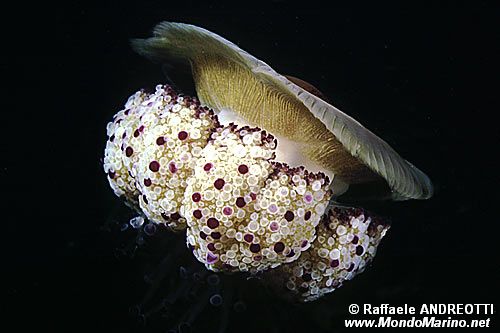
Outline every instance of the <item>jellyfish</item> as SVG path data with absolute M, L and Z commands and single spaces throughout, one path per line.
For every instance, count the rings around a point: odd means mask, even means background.
M 156 62 L 167 64 L 180 61 L 190 64 L 197 97 L 184 96 L 167 85 L 158 85 L 153 93 L 136 92 L 108 126 L 108 141 L 105 153 L 104 168 L 114 192 L 139 210 L 141 217 L 149 220 L 148 226 L 160 224 L 185 235 L 186 243 L 196 259 L 213 272 L 240 273 L 263 277 L 263 282 L 282 293 L 285 298 L 303 302 L 315 300 L 333 291 L 362 271 L 372 262 L 379 244 L 389 228 L 384 220 L 361 208 L 340 206 L 339 201 L 349 195 L 353 201 L 368 197 L 381 200 L 429 199 L 433 193 L 432 183 L 424 173 L 403 158 L 384 141 L 351 117 L 334 107 L 320 91 L 306 82 L 292 76 L 281 76 L 269 66 L 218 35 L 193 25 L 165 22 L 155 28 L 153 38 L 132 40 L 132 46 L 137 52 Z

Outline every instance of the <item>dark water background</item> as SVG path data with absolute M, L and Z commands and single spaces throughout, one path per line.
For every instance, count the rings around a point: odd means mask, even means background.
M 349 303 L 381 303 L 419 305 L 423 303 L 499 303 L 498 164 L 499 129 L 495 117 L 498 112 L 498 59 L 499 7 L 494 1 L 444 2 L 346 6 L 342 4 L 324 6 L 276 1 L 263 6 L 253 3 L 234 5 L 163 1 L 143 1 L 139 3 L 102 2 L 98 5 L 75 2 L 35 7 L 22 3 L 4 12 L 2 66 L 5 81 L 2 132 L 2 189 L 4 193 L 1 242 L 3 250 L 1 299 L 7 332 L 33 330 L 56 332 L 89 331 L 93 332 L 166 331 L 170 328 L 157 321 L 142 327 L 129 314 L 129 308 L 140 301 L 147 289 L 142 275 L 162 259 L 147 249 L 134 259 L 116 258 L 114 250 L 119 232 L 102 231 L 102 226 L 112 218 L 119 219 L 119 203 L 108 186 L 99 161 L 104 151 L 106 122 L 120 109 L 128 96 L 142 86 L 152 88 L 165 79 L 159 67 L 133 53 L 128 44 L 129 37 L 148 37 L 154 25 L 163 20 L 192 23 L 216 32 L 272 66 L 277 72 L 297 76 L 317 86 L 340 108 L 386 140 L 398 152 L 428 174 L 435 184 L 436 195 L 429 201 L 372 203 L 367 206 L 392 219 L 392 228 L 382 243 L 372 268 L 317 304 L 295 307 L 255 292 L 244 315 L 230 315 L 229 332 L 258 331 L 297 331 L 332 332 L 341 330 Z M 214 311 L 201 314 L 195 324 L 195 332 L 212 332 L 220 316 Z

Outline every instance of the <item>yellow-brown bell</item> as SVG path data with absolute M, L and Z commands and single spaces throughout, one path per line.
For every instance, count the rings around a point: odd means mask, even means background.
M 430 180 L 424 173 L 400 156 L 388 144 L 352 118 L 324 100 L 291 81 L 286 77 L 277 73 L 269 66 L 218 35 L 196 26 L 179 23 L 162 22 L 154 30 L 154 38 L 132 40 L 134 49 L 154 61 L 167 63 L 176 59 L 186 60 L 190 63 L 198 97 L 202 103 L 216 110 L 231 110 L 248 123 L 290 140 L 305 158 L 337 177 L 345 184 L 379 184 L 384 182 L 390 190 L 390 197 L 395 200 L 416 199 L 426 199 L 432 196 L 433 188 Z

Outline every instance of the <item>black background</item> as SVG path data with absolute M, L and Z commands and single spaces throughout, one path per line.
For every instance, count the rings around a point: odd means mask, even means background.
M 104 152 L 106 123 L 132 93 L 142 87 L 152 88 L 165 79 L 160 68 L 132 52 L 128 39 L 149 36 L 153 26 L 163 20 L 191 23 L 216 32 L 272 66 L 277 72 L 297 76 L 317 86 L 340 108 L 390 143 L 400 154 L 428 174 L 435 184 L 435 197 L 426 201 L 372 203 L 369 207 L 392 219 L 392 228 L 383 241 L 373 267 L 316 305 L 300 307 L 279 303 L 290 314 L 275 318 L 274 325 L 259 322 L 266 302 L 279 302 L 270 296 L 251 303 L 243 321 L 242 316 L 232 319 L 229 332 L 279 327 L 282 332 L 340 330 L 350 303 L 405 304 L 469 302 L 498 304 L 500 269 L 498 261 L 498 127 L 495 117 L 498 112 L 498 45 L 499 7 L 493 2 L 426 2 L 342 5 L 315 5 L 306 1 L 299 4 L 282 1 L 234 5 L 163 1 L 86 3 L 82 1 L 36 7 L 21 2 L 3 13 L 2 68 L 4 85 L 2 133 L 2 189 L 3 195 L 2 242 L 2 300 L 6 326 L 13 324 L 16 332 L 32 327 L 42 331 L 168 331 L 162 324 L 137 325 L 128 310 L 145 292 L 142 257 L 119 261 L 113 253 L 116 233 L 101 230 L 119 203 L 108 186 L 99 161 Z M 201 315 L 195 331 L 202 331 L 206 320 L 218 320 Z

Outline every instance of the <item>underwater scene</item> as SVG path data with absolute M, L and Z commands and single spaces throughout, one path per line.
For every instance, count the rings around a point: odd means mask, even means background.
M 498 180 L 494 158 L 498 132 L 487 118 L 493 107 L 495 85 L 487 83 L 493 72 L 496 3 L 372 4 L 349 5 L 335 1 L 329 6 L 283 1 L 241 4 L 144 1 L 140 3 L 87 5 L 77 2 L 39 9 L 27 15 L 41 28 L 36 33 L 29 24 L 21 35 L 36 34 L 31 45 L 21 39 L 12 40 L 14 53 L 5 66 L 20 83 L 31 77 L 33 85 L 11 92 L 11 122 L 27 122 L 19 149 L 7 144 L 9 159 L 3 167 L 3 188 L 12 190 L 6 205 L 13 214 L 6 225 L 6 282 L 3 295 L 9 331 L 85 332 L 342 332 L 363 329 L 399 330 L 412 328 L 451 327 L 491 329 L 496 326 L 500 270 L 494 237 L 498 228 L 490 199 L 497 197 L 491 192 Z M 18 201 L 29 192 L 38 200 Z M 8 127 L 19 138 L 18 127 Z

